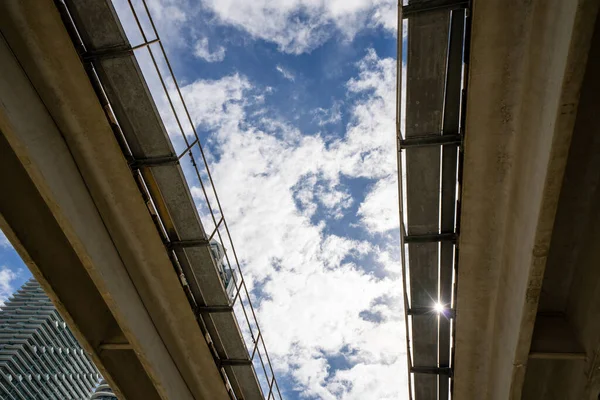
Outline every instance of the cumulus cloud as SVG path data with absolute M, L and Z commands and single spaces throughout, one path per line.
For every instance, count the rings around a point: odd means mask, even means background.
M 245 103 L 243 95 L 245 91 L 251 88 L 249 81 L 245 77 L 235 74 L 218 80 L 199 80 L 182 88 L 183 95 L 189 109 L 192 110 L 192 115 L 194 123 L 208 128 L 212 128 L 236 125 L 245 118 L 243 108 Z
M 358 75 L 347 83 L 350 121 L 343 136 L 327 142 L 319 135 L 306 135 L 286 121 L 271 117 L 266 109 L 251 115 L 247 113 L 256 88 L 243 76 L 233 75 L 214 81 L 199 80 L 183 88 L 195 123 L 213 131 L 210 151 L 219 155 L 212 158 L 211 170 L 249 287 L 261 292 L 257 311 L 264 337 L 278 371 L 291 377 L 296 389 L 308 398 L 335 399 L 395 399 L 405 394 L 406 374 L 402 342 L 404 334 L 397 243 L 383 234 L 397 227 L 396 160 L 394 131 L 395 60 L 381 59 L 371 49 L 357 65 Z M 346 182 L 365 177 L 373 181 L 364 201 L 357 205 L 360 227 L 374 236 L 368 241 L 330 232 L 327 221 L 341 218 L 353 209 L 354 202 Z M 219 88 L 223 95 L 211 103 L 200 91 Z M 345 359 L 344 368 L 334 368 L 331 359 Z M 203 197 L 198 187 L 191 189 L 196 200 Z M 374 267 L 386 272 L 376 275 L 370 272 Z
M 361 219 L 362 223 L 372 232 L 382 233 L 399 228 L 399 223 L 397 179 L 393 174 L 376 183 L 373 189 L 367 194 L 366 198 L 359 208 L 358 215 Z
M 392 32 L 396 29 L 397 4 L 395 0 L 334 0 L 330 1 L 314 0 L 290 0 L 282 1 L 260 0 L 251 1 L 239 0 L 205 0 L 204 4 L 213 11 L 222 23 L 235 26 L 248 32 L 254 37 L 276 43 L 282 51 L 295 54 L 311 51 L 329 39 L 334 33 L 338 32 L 348 39 L 352 39 L 362 28 L 380 26 Z
M 164 42 L 168 42 L 171 49 L 190 50 L 189 41 L 197 39 L 198 27 L 190 28 L 190 21 L 204 21 L 208 9 L 216 18 L 210 18 L 209 23 L 233 26 L 246 32 L 253 38 L 275 43 L 281 51 L 292 54 L 299 54 L 311 51 L 324 43 L 335 35 L 339 35 L 345 40 L 352 40 L 361 30 L 380 27 L 394 35 L 397 29 L 397 0 L 257 0 L 253 1 L 239 0 L 204 0 L 200 3 L 188 0 L 146 0 L 149 10 Z M 113 0 L 129 38 L 136 44 L 143 41 L 130 10 L 128 0 Z M 132 0 L 133 5 L 141 16 L 140 21 L 151 40 L 151 27 L 145 16 L 141 0 Z M 213 52 L 209 52 L 200 38 L 200 53 L 221 62 L 226 49 L 220 48 Z
M 0 306 L 4 305 L 4 303 L 8 298 L 15 290 L 13 286 L 13 281 L 17 278 L 17 274 L 7 267 L 5 266 L 0 266 Z
M 321 108 L 322 107 L 316 108 L 313 112 L 314 117 L 313 120 L 320 126 L 324 126 L 330 124 L 334 124 L 340 122 L 342 117 L 342 109 L 341 111 L 342 102 L 336 101 L 329 109 Z
M 292 72 L 285 68 L 280 65 L 278 65 L 277 64 L 276 69 L 284 78 L 293 82 L 294 80 L 295 82 L 295 76 Z
M 356 66 L 358 75 L 346 83 L 347 97 L 343 105 L 350 118 L 343 136 L 333 139 L 304 134 L 290 122 L 272 116 L 264 102 L 271 88 L 257 88 L 244 75 L 234 74 L 215 80 L 198 80 L 181 87 L 195 127 L 210 133 L 207 150 L 212 173 L 243 269 L 245 280 L 256 297 L 257 314 L 266 343 L 278 374 L 286 375 L 303 397 L 325 399 L 398 399 L 406 394 L 406 366 L 403 342 L 404 335 L 397 239 L 391 240 L 386 234 L 397 227 L 397 216 L 395 132 L 395 59 L 380 59 L 373 49 Z M 377 27 L 396 32 L 396 0 L 290 0 L 284 1 L 205 0 L 202 5 L 214 11 L 215 21 L 242 29 L 254 38 L 273 42 L 284 52 L 296 54 L 310 51 L 338 34 L 350 41 L 362 28 Z M 185 29 L 186 22 L 198 15 L 198 8 L 189 3 L 172 0 L 149 0 L 151 10 L 163 38 L 173 48 L 186 48 L 186 37 L 199 38 Z M 178 136 L 178 124 L 170 110 L 154 71 L 148 71 L 151 62 L 143 52 L 138 52 L 138 58 L 170 136 Z M 341 231 L 332 232 L 329 223 L 351 213 L 358 213 L 360 226 L 370 240 L 358 239 Z M 359 205 L 350 193 L 348 182 L 359 178 L 372 182 L 364 200 Z M 341 121 L 341 111 L 335 105 L 329 110 L 317 110 L 314 115 L 321 126 Z M 135 21 L 120 12 L 128 6 L 126 0 L 115 0 L 129 36 Z M 200 39 L 197 43 L 211 57 L 219 57 L 219 52 Z M 192 188 L 192 196 L 200 202 L 202 191 L 198 186 Z M 280 65 L 279 71 L 287 80 L 294 77 Z M 175 95 L 174 84 L 167 80 L 167 89 Z M 334 359 L 344 360 L 343 367 L 335 366 Z M 210 232 L 210 219 L 202 218 L 203 222 Z M 181 105 L 176 102 L 175 107 L 183 117 Z
M 196 43 L 194 47 L 194 55 L 208 62 L 220 62 L 224 60 L 225 56 L 226 50 L 223 46 L 219 46 L 215 48 L 215 50 L 211 52 L 209 46 L 208 38 L 200 38 Z

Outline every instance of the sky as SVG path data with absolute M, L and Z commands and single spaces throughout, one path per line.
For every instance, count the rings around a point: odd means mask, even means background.
M 285 399 L 402 399 L 408 397 L 400 261 L 395 126 L 396 66 L 396 1 L 386 0 L 185 0 L 148 0 L 148 4 L 210 164 L 211 171 L 256 310 L 257 316 Z M 0 303 L 31 275 L 2 234 L 0 238 Z M 144 49 L 136 54 L 176 148 L 184 144 Z M 113 1 L 133 46 L 142 42 L 126 0 Z M 188 179 L 194 198 L 202 197 L 198 181 Z M 207 212 L 199 205 L 199 211 L 205 222 Z M 143 6 L 136 0 L 137 11 L 143 15 Z M 167 82 L 170 92 L 174 92 L 173 82 Z

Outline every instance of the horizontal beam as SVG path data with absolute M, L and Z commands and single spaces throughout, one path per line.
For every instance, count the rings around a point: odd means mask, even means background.
M 587 360 L 587 355 L 583 352 L 559 353 L 553 352 L 555 353 L 549 352 L 531 352 L 529 355 L 529 359 L 535 359 L 558 360 Z
M 425 135 L 412 137 L 400 140 L 400 149 L 404 149 L 416 147 L 438 146 L 451 145 L 462 145 L 462 135 L 458 134 L 444 135 L 435 134 L 437 135 Z
M 407 5 L 402 7 L 402 17 L 407 18 L 426 12 L 441 10 L 450 10 L 464 8 L 468 8 L 469 4 L 469 0 L 440 0 L 418 1 L 414 1 Z
M 127 46 L 122 46 L 118 47 L 112 47 L 104 49 L 100 49 L 91 51 L 87 51 L 81 55 L 82 61 L 92 61 L 101 58 L 113 58 L 126 56 L 130 55 L 133 51 L 131 47 Z
M 174 156 L 164 156 L 162 157 L 153 157 L 141 159 L 133 159 L 129 160 L 129 164 L 131 168 L 136 169 L 143 167 L 149 167 L 171 165 L 175 165 L 179 163 L 179 158 Z
M 222 313 L 233 312 L 233 307 L 229 306 L 201 306 L 196 309 L 200 313 Z
M 222 366 L 241 366 L 252 365 L 252 361 L 249 359 L 222 359 L 217 362 Z
M 131 344 L 127 343 L 103 343 L 99 345 L 100 350 L 131 350 L 132 348 Z
M 448 318 L 455 318 L 455 309 L 446 309 L 442 312 L 438 312 L 432 307 L 415 307 L 408 310 L 407 314 L 412 316 L 433 315 L 443 315 Z
M 430 234 L 410 235 L 406 235 L 404 238 L 404 243 L 408 244 L 413 243 L 432 243 L 436 242 L 449 241 L 455 243 L 457 239 L 457 234 L 453 232 L 449 233 L 434 233 Z
M 452 368 L 448 367 L 438 367 L 418 366 L 414 366 L 412 367 L 411 368 L 411 373 L 421 374 L 425 374 L 442 375 L 452 376 Z

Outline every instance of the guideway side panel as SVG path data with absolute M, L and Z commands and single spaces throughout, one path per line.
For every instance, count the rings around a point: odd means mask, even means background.
M 407 75 L 406 138 L 440 134 L 442 126 L 448 31 L 450 13 L 446 10 L 440 10 L 414 15 L 408 21 L 407 58 Z M 410 148 L 406 153 L 407 215 L 407 235 L 439 234 L 440 202 L 440 146 Z M 438 256 L 439 242 L 409 244 L 410 297 L 412 308 L 431 308 L 438 298 Z M 438 363 L 438 316 L 434 314 L 412 316 L 412 349 L 414 367 L 435 367 Z M 438 391 L 438 376 L 434 374 L 418 374 L 414 376 L 415 399 L 437 399 Z

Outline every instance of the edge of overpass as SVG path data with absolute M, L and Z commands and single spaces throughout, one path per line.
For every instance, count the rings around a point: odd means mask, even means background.
M 208 242 L 216 234 L 221 238 L 220 227 L 228 231 L 225 219 L 215 221 L 215 230 L 208 237 L 201 224 L 180 166 L 173 162 L 173 150 L 129 44 L 109 1 L 99 0 L 69 2 L 82 40 L 89 40 L 94 29 L 110 26 L 112 30 L 101 32 L 100 40 L 112 37 L 122 41 L 117 57 L 99 56 L 93 42 L 86 43 L 85 54 L 76 52 L 62 19 L 52 1 L 1 4 L 2 58 L 8 72 L 0 81 L 0 94 L 3 100 L 0 116 L 1 183 L 14 188 L 10 196 L 0 196 L 1 226 L 18 252 L 48 293 L 83 346 L 121 398 L 223 399 L 228 397 L 251 399 L 262 399 L 265 381 L 271 398 L 281 396 L 243 279 L 236 286 L 236 298 L 231 303 L 222 283 Z M 251 357 L 233 312 L 245 314 L 253 348 Z M 265 371 L 263 379 L 257 378 L 254 367 L 256 354 Z M 198 140 L 187 149 L 193 156 L 202 151 Z M 89 21 L 88 31 L 79 31 Z
M 531 350 L 536 351 L 534 327 L 555 221 L 555 216 L 562 186 L 590 43 L 599 6 L 598 0 L 562 1 L 476 1 L 473 6 L 473 16 L 465 147 L 458 284 L 454 395 L 456 399 L 521 399 Z M 538 353 L 532 356 L 561 358 L 564 353 Z M 561 329 L 551 328 L 541 333 L 560 333 Z

